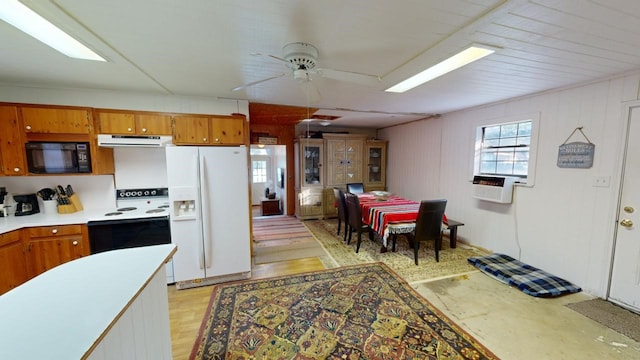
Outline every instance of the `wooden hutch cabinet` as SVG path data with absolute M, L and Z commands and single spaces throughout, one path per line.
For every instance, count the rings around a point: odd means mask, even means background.
M 322 139 L 316 138 L 300 138 L 296 140 L 295 152 L 296 164 L 296 216 L 301 219 L 316 218 L 326 218 L 338 216 L 333 189 L 337 187 L 346 192 L 346 183 L 364 183 L 365 191 L 386 190 L 386 160 L 387 142 L 380 140 L 368 140 L 366 135 L 358 134 L 324 134 Z

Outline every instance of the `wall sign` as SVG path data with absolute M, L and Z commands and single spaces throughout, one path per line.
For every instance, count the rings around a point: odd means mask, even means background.
M 260 136 L 262 137 L 258 137 L 258 144 L 269 145 L 277 145 L 278 143 L 278 138 L 276 137 L 270 137 Z
M 563 168 L 592 168 L 595 151 L 595 145 L 591 143 L 582 130 L 582 127 L 577 127 L 571 134 L 563 144 L 559 146 L 557 164 L 558 167 Z M 577 130 L 583 135 L 587 142 L 576 142 L 566 143 Z

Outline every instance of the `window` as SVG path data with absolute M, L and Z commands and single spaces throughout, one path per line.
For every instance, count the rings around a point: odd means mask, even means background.
M 267 180 L 267 161 L 265 160 L 253 160 L 252 163 L 252 182 L 255 183 L 265 183 Z
M 516 119 L 502 119 L 506 121 L 495 124 L 481 126 L 477 128 L 476 145 L 476 154 L 474 168 L 474 175 L 490 175 L 520 177 L 519 183 L 533 185 L 533 176 L 535 168 L 536 131 L 539 116 L 533 116 Z
M 527 176 L 531 134 L 531 121 L 524 121 L 524 122 L 483 127 L 482 145 L 480 167 L 480 173 L 484 174 L 524 176 Z

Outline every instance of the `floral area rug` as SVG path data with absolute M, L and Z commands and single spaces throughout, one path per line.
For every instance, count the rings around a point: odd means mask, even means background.
M 434 241 L 421 242 L 419 252 L 419 264 L 415 266 L 413 250 L 404 236 L 398 236 L 396 248 L 396 252 L 391 252 L 391 245 L 387 246 L 389 250 L 385 253 L 380 253 L 381 241 L 378 237 L 375 241 L 369 240 L 368 234 L 363 233 L 361 246 L 359 252 L 355 252 L 357 240 L 357 233 L 353 233 L 350 246 L 343 241 L 342 235 L 336 235 L 337 219 L 327 220 L 309 220 L 302 222 L 322 245 L 324 249 L 333 260 L 336 266 L 342 266 L 376 262 L 383 262 L 408 282 L 417 282 L 444 278 L 463 274 L 478 271 L 475 267 L 469 264 L 467 259 L 471 257 L 487 255 L 485 251 L 458 242 L 456 249 L 449 248 L 449 241 L 448 237 L 443 237 L 442 248 L 439 255 L 441 261 L 435 261 Z
M 475 359 L 497 359 L 494 355 L 422 297 L 406 282 L 381 262 L 332 269 L 295 275 L 215 285 L 209 306 L 191 355 L 190 360 L 215 359 Z

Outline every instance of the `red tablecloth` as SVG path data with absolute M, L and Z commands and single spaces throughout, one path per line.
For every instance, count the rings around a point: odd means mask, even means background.
M 418 214 L 420 203 L 393 195 L 385 201 L 376 200 L 375 196 L 371 194 L 366 193 L 358 195 L 362 211 L 363 221 L 370 225 L 374 231 L 381 235 L 384 235 L 384 231 L 389 223 L 398 222 L 415 222 Z
M 362 211 L 363 221 L 371 226 L 373 230 L 382 236 L 384 245 L 389 234 L 387 230 L 388 225 L 392 223 L 415 223 L 419 211 L 420 203 L 415 201 L 409 200 L 398 196 L 392 195 L 385 201 L 376 200 L 375 195 L 368 193 L 358 195 Z M 446 216 L 444 216 L 442 221 L 446 223 Z

